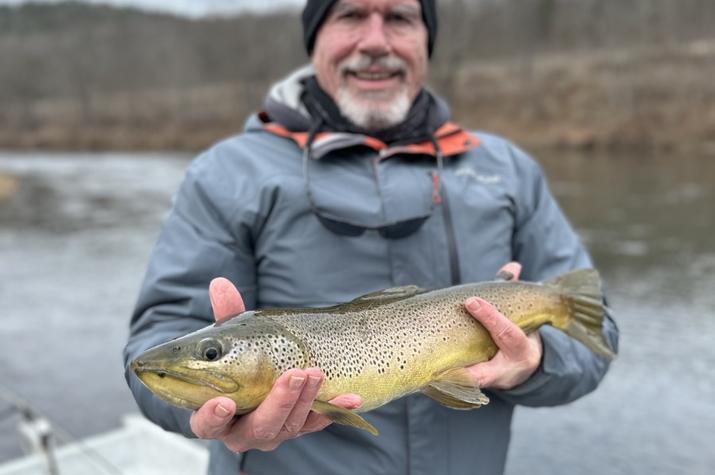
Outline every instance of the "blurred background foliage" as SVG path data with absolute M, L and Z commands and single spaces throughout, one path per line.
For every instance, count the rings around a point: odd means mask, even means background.
M 581 148 L 683 148 L 715 153 L 715 50 L 715 2 L 709 0 L 441 0 L 438 48 L 431 66 L 431 86 L 452 102 L 456 118 L 469 126 L 499 132 L 529 146 Z M 259 107 L 269 84 L 308 60 L 303 48 L 297 10 L 195 19 L 103 6 L 66 2 L 0 8 L 0 147 L 84 149 L 199 149 L 224 136 L 240 131 L 246 116 Z

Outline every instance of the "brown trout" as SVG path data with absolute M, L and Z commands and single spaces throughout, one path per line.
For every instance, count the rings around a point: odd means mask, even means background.
M 497 281 L 463 285 L 430 291 L 411 286 L 388 289 L 361 296 L 348 303 L 324 308 L 280 308 L 249 311 L 148 350 L 131 363 L 131 367 L 147 387 L 159 397 L 176 406 L 195 409 L 211 398 L 223 395 L 234 400 L 239 414 L 251 411 L 263 400 L 280 374 L 288 369 L 316 367 L 323 371 L 325 378 L 312 409 L 339 423 L 360 427 L 377 435 L 377 430 L 356 413 L 372 410 L 400 397 L 419 391 L 446 406 L 456 409 L 476 408 L 488 403 L 488 399 L 475 384 L 464 367 L 490 359 L 497 351 L 497 347 L 484 327 L 468 314 L 463 304 L 467 298 L 474 296 L 484 298 L 528 334 L 546 323 L 552 325 L 606 358 L 614 356 L 602 333 L 604 313 L 600 279 L 595 269 L 582 269 L 543 283 Z M 338 394 L 358 393 L 364 404 L 353 412 L 327 403 Z

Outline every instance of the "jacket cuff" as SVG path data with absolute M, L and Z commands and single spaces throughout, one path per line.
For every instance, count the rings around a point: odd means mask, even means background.
M 182 409 L 177 409 L 176 415 L 175 415 L 179 428 L 181 434 L 188 438 L 194 439 L 198 439 L 197 435 L 192 432 L 190 425 L 190 418 L 193 411 Z

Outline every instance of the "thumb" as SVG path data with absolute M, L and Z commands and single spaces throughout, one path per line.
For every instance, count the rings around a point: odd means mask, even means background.
M 198 438 L 205 439 L 214 439 L 219 438 L 226 433 L 233 423 L 233 416 L 235 415 L 236 407 L 235 402 L 228 398 L 222 397 L 218 397 L 208 401 L 192 414 L 190 420 L 190 426 L 192 431 Z
M 521 273 L 522 267 L 520 263 L 513 261 L 503 266 L 497 274 L 496 280 L 513 281 L 518 281 Z
M 212 280 L 209 287 L 209 295 L 215 319 L 220 321 L 241 313 L 245 311 L 245 306 L 239 292 L 234 285 L 226 278 L 220 277 Z

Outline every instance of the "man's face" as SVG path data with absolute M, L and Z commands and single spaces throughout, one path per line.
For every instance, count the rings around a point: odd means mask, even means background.
M 422 20 L 421 6 L 418 0 L 339 0 L 328 15 L 317 34 L 312 59 L 318 81 L 324 91 L 334 99 L 344 116 L 356 124 L 369 130 L 380 130 L 399 123 L 405 119 L 412 103 L 422 87 L 426 76 L 428 59 L 427 42 L 427 29 Z

